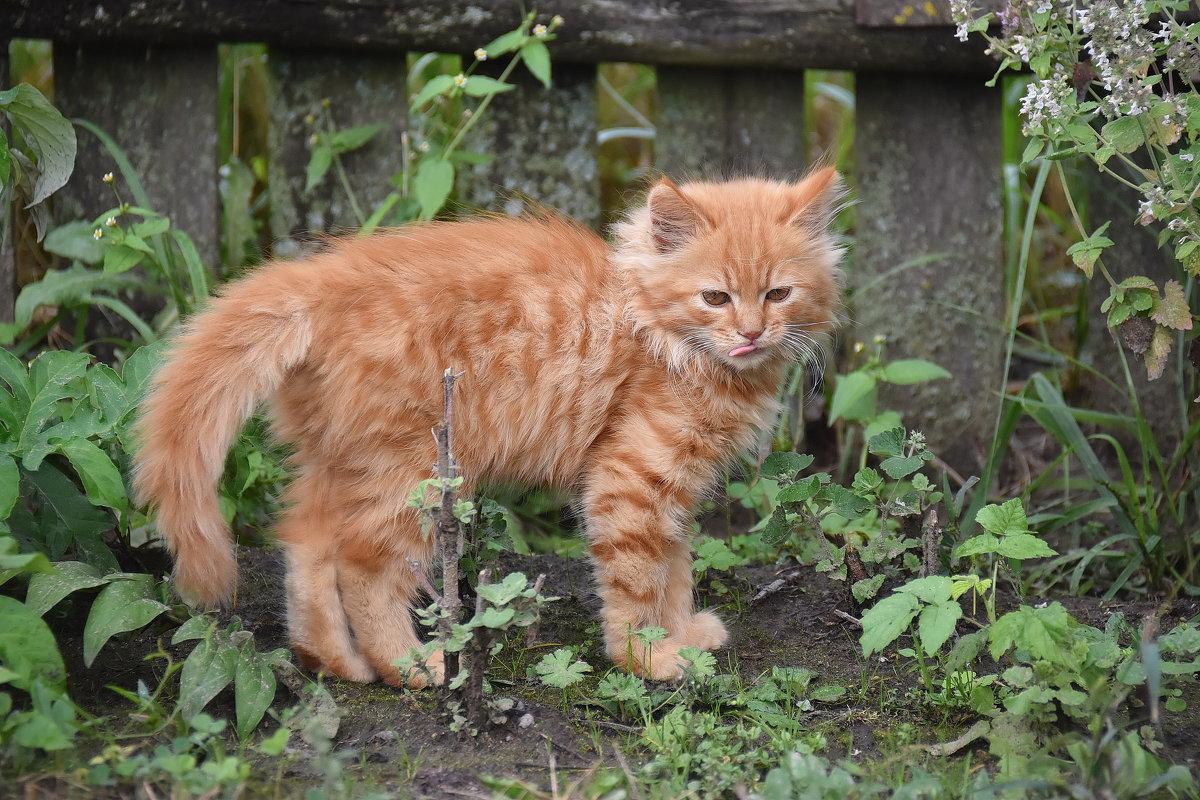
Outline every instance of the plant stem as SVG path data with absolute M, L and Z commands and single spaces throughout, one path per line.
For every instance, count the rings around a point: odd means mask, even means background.
M 483 114 L 495 96 L 495 93 L 486 95 L 471 115 L 455 133 L 441 155 L 441 160 L 445 160 L 457 147 L 466 134 Z M 521 52 L 519 49 L 497 79 L 501 82 L 505 82 L 517 64 L 522 60 Z

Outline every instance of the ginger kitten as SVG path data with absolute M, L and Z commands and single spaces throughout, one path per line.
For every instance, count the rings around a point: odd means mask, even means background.
M 175 585 L 185 598 L 207 606 L 227 601 L 237 581 L 234 551 L 215 492 L 229 446 L 259 402 L 269 401 L 274 434 L 294 446 L 294 474 L 277 534 L 286 554 L 288 626 L 292 645 L 305 666 L 354 681 L 423 682 L 391 665 L 420 642 L 409 613 L 419 586 L 408 560 L 429 563 L 432 547 L 407 501 L 416 483 L 430 476 L 436 448 L 430 432 L 442 415 L 441 375 L 448 366 L 464 372 L 455 389 L 455 453 L 465 479 L 463 497 L 490 481 L 544 484 L 571 489 L 580 502 L 597 577 L 607 651 L 616 664 L 649 678 L 668 679 L 681 674 L 681 647 L 720 648 L 728 634 L 714 613 L 694 611 L 688 520 L 695 504 L 729 463 L 773 423 L 781 380 L 789 363 L 813 351 L 817 334 L 831 327 L 837 303 L 839 249 L 826 229 L 841 190 L 837 173 L 825 168 L 796 183 L 748 179 L 675 185 L 663 179 L 616 230 L 615 248 L 575 223 L 551 215 L 419 224 L 337 244 L 304 260 L 271 263 L 230 285 L 185 327 L 143 403 L 134 482 L 139 499 L 157 508 L 157 524 L 176 560 Z M 660 625 L 670 635 L 649 647 L 638 645 L 629 632 Z

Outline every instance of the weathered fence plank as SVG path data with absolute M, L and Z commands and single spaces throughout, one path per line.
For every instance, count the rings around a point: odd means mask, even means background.
M 659 112 L 655 156 L 656 166 L 675 176 L 717 177 L 738 174 L 758 174 L 780 178 L 798 175 L 805 165 L 804 76 L 800 71 L 775 72 L 753 69 L 722 69 L 659 67 L 657 74 Z
M 152 208 L 170 217 L 174 226 L 190 235 L 206 264 L 216 264 L 218 253 L 219 207 L 217 165 L 217 52 L 215 46 L 129 47 L 102 47 L 58 45 L 54 48 L 55 102 L 64 115 L 93 122 L 122 148 L 146 191 Z M 56 196 L 59 220 L 91 219 L 117 204 L 111 187 L 100 181 L 104 172 L 119 172 L 115 159 L 93 134 L 79 129 L 76 168 L 71 180 Z M 125 202 L 137 201 L 119 178 L 116 186 Z
M 458 183 L 460 199 L 467 205 L 518 214 L 526 207 L 522 197 L 569 215 L 594 227 L 599 224 L 599 176 L 596 158 L 597 115 L 596 110 L 596 66 L 559 65 L 554 70 L 552 87 L 547 89 L 527 75 L 509 79 L 518 84 L 517 90 L 497 96 L 483 118 L 467 135 L 465 148 L 497 156 L 489 165 L 461 168 Z
M 588 62 L 629 61 L 663 64 L 825 68 L 829 69 L 990 73 L 995 66 L 977 41 L 969 46 L 955 41 L 949 28 L 907 27 L 891 29 L 862 28 L 855 20 L 855 4 L 841 0 L 690 0 L 665 4 L 657 0 L 546 0 L 537 6 L 546 19 L 558 13 L 567 21 L 552 49 L 557 60 Z M 15 36 L 50 38 L 60 41 L 123 43 L 145 42 L 176 43 L 259 41 L 301 47 L 355 49 L 461 51 L 464 42 L 485 42 L 518 24 L 521 14 L 512 0 L 376 0 L 367 4 L 358 0 L 255 0 L 210 0 L 201 4 L 192 0 L 107 0 L 100 6 L 92 0 L 11 0 L 0 6 L 0 28 Z
M 860 75 L 857 80 L 857 243 L 851 280 L 858 338 L 868 342 L 877 334 L 886 337 L 887 359 L 918 357 L 938 362 L 953 378 L 908 386 L 888 387 L 880 393 L 881 406 L 903 409 L 907 426 L 926 432 L 934 451 L 963 473 L 978 472 L 983 457 L 982 442 L 990 439 L 1000 391 L 1005 302 L 1003 284 L 999 90 L 985 90 L 977 80 L 922 76 Z M 908 261 L 939 253 L 939 260 L 901 269 Z
M 269 185 L 271 235 L 278 255 L 293 255 L 310 233 L 335 232 L 357 228 L 391 190 L 388 178 L 402 169 L 404 148 L 403 135 L 407 125 L 406 60 L 403 54 L 334 53 L 274 47 L 268 53 L 270 84 L 270 150 L 272 154 Z M 332 165 L 321 182 L 310 191 L 305 191 L 307 167 L 312 149 L 309 138 L 315 134 L 379 123 L 386 126 L 363 147 L 340 156 L 340 165 Z

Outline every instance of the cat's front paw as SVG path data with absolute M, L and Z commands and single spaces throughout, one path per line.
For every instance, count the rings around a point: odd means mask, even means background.
M 682 647 L 695 647 L 705 651 L 715 650 L 723 646 L 728 641 L 728 632 L 724 624 L 716 614 L 710 611 L 702 611 L 692 615 L 690 620 L 678 638 L 682 643 Z

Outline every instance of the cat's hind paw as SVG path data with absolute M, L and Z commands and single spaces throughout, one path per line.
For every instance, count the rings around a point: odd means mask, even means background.
M 692 615 L 691 619 L 678 637 L 682 647 L 695 647 L 705 651 L 715 650 L 723 646 L 728 640 L 728 632 L 725 626 L 718 616 L 713 611 L 702 611 Z

